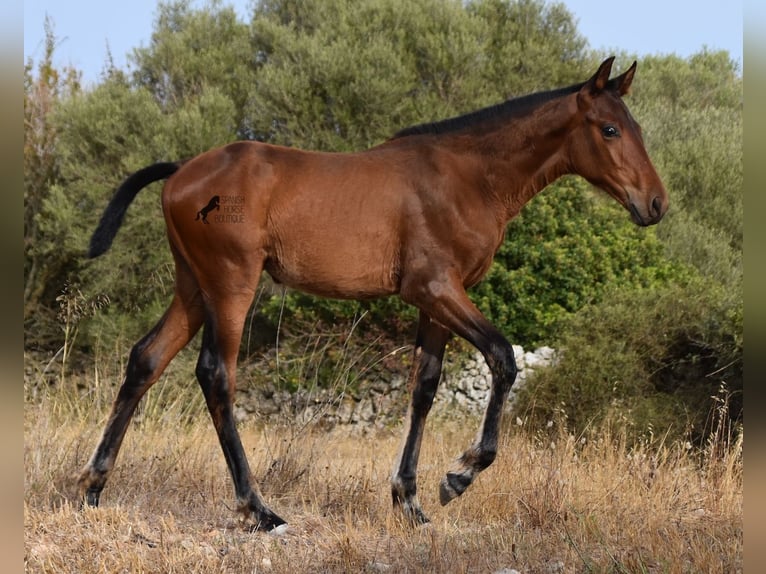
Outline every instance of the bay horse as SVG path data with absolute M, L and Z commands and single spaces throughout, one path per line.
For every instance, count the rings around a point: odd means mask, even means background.
M 390 481 L 394 505 L 414 524 L 429 522 L 417 499 L 416 475 L 424 425 L 438 385 L 446 343 L 455 333 L 481 351 L 492 373 L 491 393 L 475 440 L 455 461 L 439 483 L 441 505 L 459 496 L 496 457 L 502 409 L 517 374 L 512 346 L 472 303 L 465 291 L 486 275 L 508 223 L 532 197 L 563 174 L 577 174 L 618 201 L 640 227 L 658 223 L 668 208 L 668 195 L 644 148 L 641 130 L 622 100 L 633 80 L 637 64 L 611 80 L 612 56 L 584 83 L 514 99 L 458 117 L 405 129 L 380 145 L 355 153 L 326 153 L 306 151 L 251 141 L 231 143 L 182 162 L 157 163 L 132 174 L 114 193 L 91 239 L 89 257 L 97 257 L 109 248 L 130 203 L 142 188 L 163 178 L 162 207 L 176 272 L 174 297 L 163 317 L 131 350 L 125 374 L 98 446 L 77 479 L 82 504 L 97 506 L 135 407 L 180 349 L 204 326 L 196 372 L 234 484 L 238 509 L 255 529 L 268 531 L 286 522 L 267 506 L 253 480 L 232 412 L 237 360 L 244 323 L 263 270 L 281 284 L 323 297 L 361 299 L 396 295 L 419 310 L 405 431 Z M 207 226 L 195 219 L 213 200 L 216 208 Z

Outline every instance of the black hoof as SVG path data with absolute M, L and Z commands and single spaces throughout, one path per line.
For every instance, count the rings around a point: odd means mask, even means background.
M 271 511 L 263 511 L 257 518 L 254 516 L 255 523 L 250 528 L 251 532 L 257 531 L 266 532 L 270 532 L 279 527 L 287 524 L 286 521 Z
M 463 474 L 447 473 L 440 483 L 440 503 L 443 506 L 463 494 L 473 480 L 469 475 Z
M 417 502 L 407 500 L 400 495 L 396 489 L 392 489 L 393 506 L 400 511 L 412 526 L 419 526 L 430 523 L 430 519 L 424 513 Z
M 83 510 L 86 506 L 95 508 L 99 506 L 100 495 L 102 489 L 90 487 L 86 492 L 84 497 L 80 501 L 80 510 Z
M 419 506 L 408 503 L 399 505 L 400 510 L 410 525 L 415 527 L 430 523 L 430 519 L 428 517 Z

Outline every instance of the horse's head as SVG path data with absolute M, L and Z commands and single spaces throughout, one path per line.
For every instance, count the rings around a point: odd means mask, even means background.
M 643 226 L 657 224 L 668 209 L 668 194 L 649 158 L 644 146 L 640 127 L 630 114 L 621 97 L 628 92 L 636 70 L 636 62 L 624 73 L 609 81 L 609 77 L 614 57 L 603 62 L 596 73 L 582 87 L 576 95 L 577 108 L 576 121 L 569 149 L 571 163 L 575 172 L 593 184 L 609 193 L 629 211 L 634 222 Z

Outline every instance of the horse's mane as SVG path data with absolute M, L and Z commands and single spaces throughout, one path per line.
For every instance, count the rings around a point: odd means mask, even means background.
M 547 102 L 578 91 L 582 88 L 584 82 L 567 87 L 535 93 L 507 100 L 507 101 L 458 116 L 435 122 L 428 122 L 405 128 L 397 132 L 391 139 L 395 139 L 414 135 L 429 134 L 437 135 L 455 132 L 475 127 L 494 120 L 506 121 L 524 115 L 540 105 Z

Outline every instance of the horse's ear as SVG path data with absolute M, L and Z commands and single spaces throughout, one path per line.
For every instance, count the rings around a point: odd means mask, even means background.
M 611 56 L 602 62 L 597 71 L 582 87 L 578 95 L 578 103 L 582 106 L 588 107 L 591 98 L 599 94 L 604 90 L 608 83 L 611 70 L 615 57 Z
M 611 56 L 602 62 L 597 71 L 588 81 L 586 85 L 594 95 L 602 91 L 606 86 L 608 82 L 615 56 Z
M 613 81 L 620 96 L 628 94 L 634 77 L 637 66 L 637 62 L 635 60 L 628 70 L 613 80 Z

